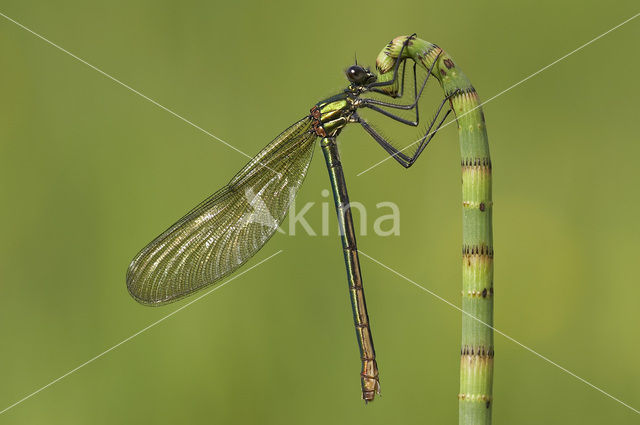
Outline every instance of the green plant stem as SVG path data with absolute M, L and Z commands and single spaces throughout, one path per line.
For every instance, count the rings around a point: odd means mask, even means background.
M 494 353 L 493 338 L 493 265 L 491 163 L 484 116 L 477 93 L 468 79 L 448 54 L 436 45 L 414 37 L 401 36 L 392 40 L 378 56 L 377 65 L 381 80 L 389 80 L 395 63 L 405 41 L 407 45 L 400 60 L 410 58 L 427 70 L 437 61 L 431 73 L 439 82 L 450 101 L 457 120 L 461 154 L 462 176 L 462 195 L 463 227 L 462 262 L 462 337 L 459 402 L 459 425 L 491 424 L 492 388 Z

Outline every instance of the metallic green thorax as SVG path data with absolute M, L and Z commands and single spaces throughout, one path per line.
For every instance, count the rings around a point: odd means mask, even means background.
M 317 135 L 321 137 L 335 137 L 348 122 L 354 110 L 354 100 L 345 92 L 320 102 L 313 107 L 310 112 L 314 121 L 313 128 Z
M 469 80 L 455 64 L 451 57 L 436 45 L 414 37 L 401 36 L 394 39 L 382 50 L 377 59 L 377 68 L 380 73 L 379 82 L 392 80 L 394 66 L 404 43 L 409 41 L 402 54 L 402 59 L 410 58 L 428 70 L 435 61 L 432 74 L 440 83 L 447 96 L 453 94 L 450 101 L 457 118 L 462 164 L 463 245 L 462 250 L 463 287 L 462 294 L 462 338 L 459 404 L 459 424 L 491 424 L 493 360 L 494 355 L 493 334 L 493 265 L 491 163 L 484 117 L 477 94 Z M 392 93 L 398 90 L 397 84 L 387 90 Z

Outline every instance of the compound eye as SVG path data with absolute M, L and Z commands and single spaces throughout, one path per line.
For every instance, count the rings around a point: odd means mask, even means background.
M 351 66 L 347 71 L 347 77 L 351 82 L 356 83 L 363 83 L 367 77 L 367 73 L 362 67 L 358 66 Z

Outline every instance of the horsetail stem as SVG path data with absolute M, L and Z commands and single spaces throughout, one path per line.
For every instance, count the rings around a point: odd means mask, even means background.
M 438 46 L 412 36 L 400 36 L 391 41 L 377 57 L 377 66 L 382 80 L 390 80 L 391 71 L 402 50 L 402 59 L 410 58 L 427 70 L 437 61 L 431 73 L 438 80 L 450 102 L 457 119 L 462 169 L 462 206 L 463 228 L 462 255 L 462 335 L 460 370 L 459 413 L 459 425 L 491 424 L 492 388 L 494 355 L 493 334 L 493 268 L 491 162 L 484 116 L 477 93 L 468 79 L 456 65 L 452 58 Z

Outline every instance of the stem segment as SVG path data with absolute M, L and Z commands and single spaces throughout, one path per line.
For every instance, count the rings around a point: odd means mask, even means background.
M 450 101 L 457 119 L 461 155 L 462 175 L 463 238 L 462 249 L 462 309 L 466 314 L 462 314 L 462 341 L 460 370 L 459 425 L 491 424 L 492 388 L 494 355 L 493 334 L 493 265 L 491 163 L 484 116 L 477 93 L 468 79 L 456 65 L 450 56 L 436 45 L 412 36 L 400 36 L 391 41 L 377 57 L 377 66 L 381 81 L 390 81 L 395 61 L 410 58 L 428 70 L 436 59 L 431 73 L 439 82 L 447 96 L 453 94 Z M 397 58 L 404 43 L 407 43 L 401 58 Z M 397 91 L 398 87 L 390 86 L 389 92 Z

